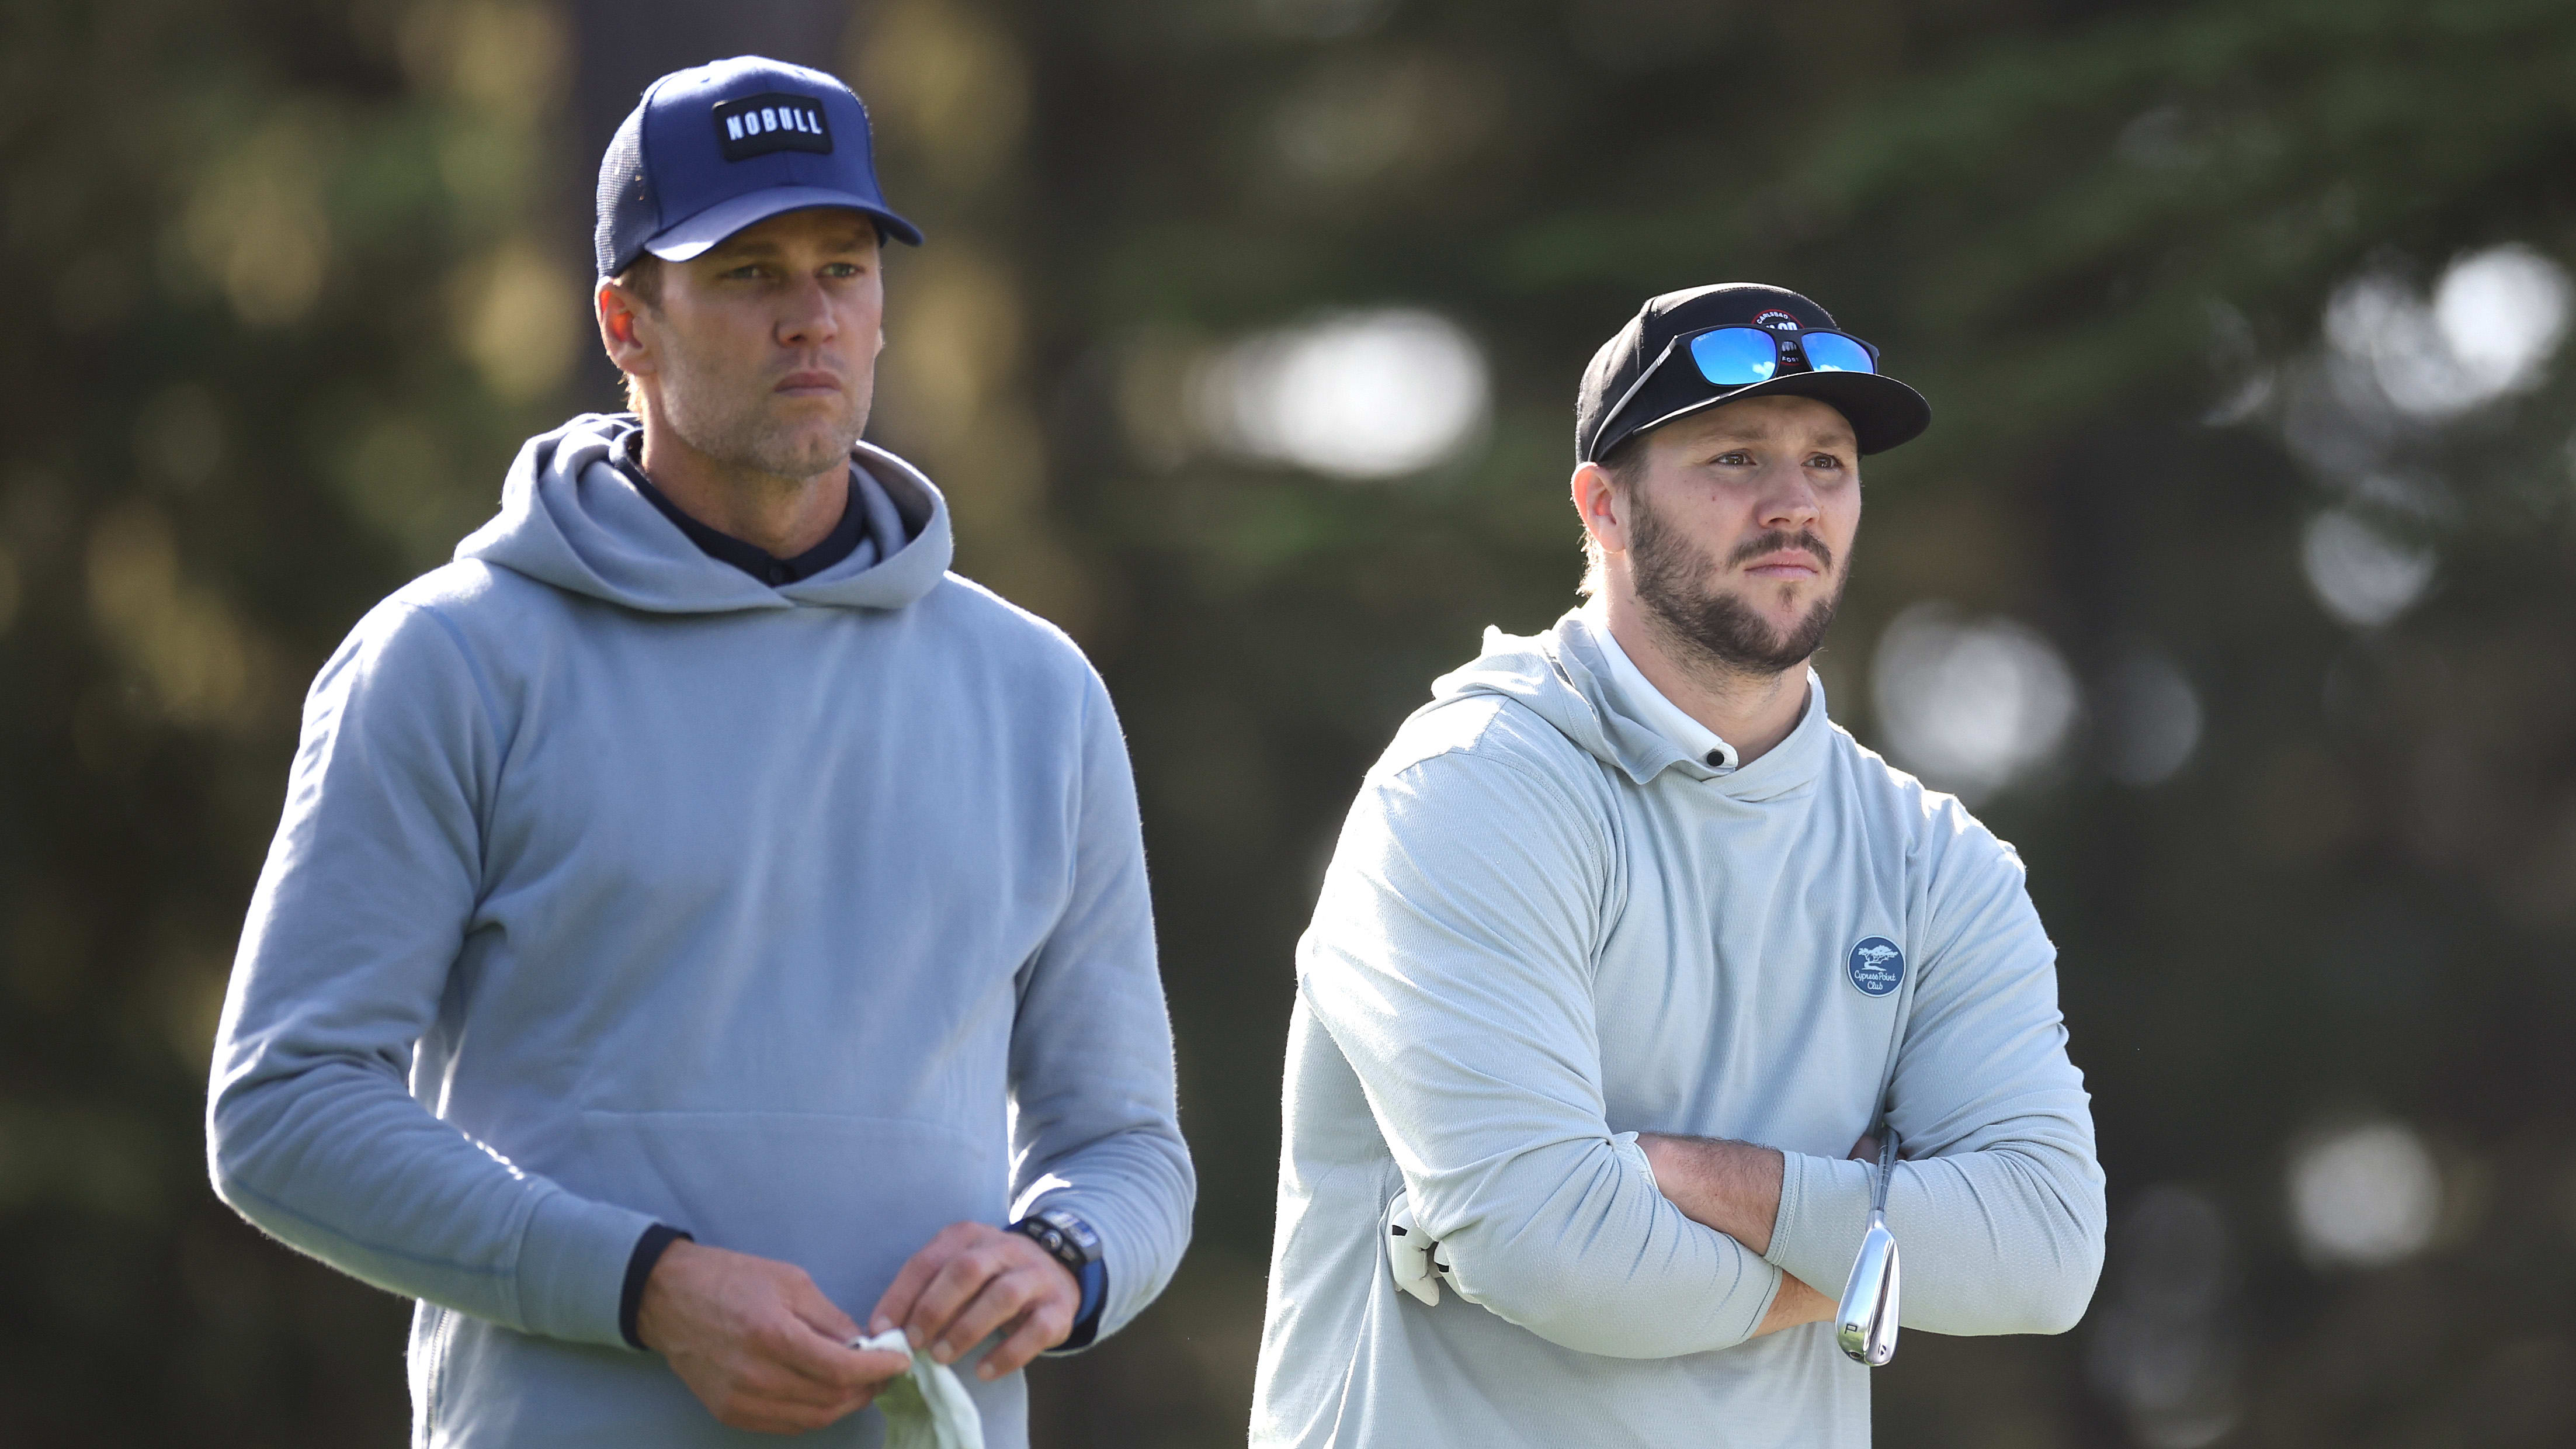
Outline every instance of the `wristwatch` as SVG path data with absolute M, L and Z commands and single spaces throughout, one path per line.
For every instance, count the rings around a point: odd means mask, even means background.
M 1078 1281 L 1083 1279 L 1087 1268 L 1101 1261 L 1101 1245 L 1097 1234 L 1087 1223 L 1069 1211 L 1059 1208 L 1042 1208 L 1011 1225 L 1009 1230 L 1023 1234 L 1042 1246 L 1071 1272 Z

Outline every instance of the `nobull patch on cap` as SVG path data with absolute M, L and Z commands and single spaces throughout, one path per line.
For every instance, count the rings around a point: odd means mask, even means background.
M 739 161 L 778 151 L 793 150 L 830 154 L 834 144 L 820 98 L 772 92 L 719 103 L 711 109 L 722 155 L 728 161 Z

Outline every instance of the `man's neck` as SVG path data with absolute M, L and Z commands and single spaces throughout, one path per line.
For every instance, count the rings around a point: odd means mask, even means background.
M 1673 704 L 1734 748 L 1739 766 L 1749 764 L 1779 745 L 1798 726 L 1807 704 L 1807 671 L 1804 663 L 1775 674 L 1758 674 L 1730 669 L 1703 659 L 1686 658 L 1682 651 L 1667 644 L 1662 633 L 1631 594 L 1606 593 L 1601 604 L 1611 635 L 1644 677 Z
M 795 558 L 820 544 L 840 521 L 848 504 L 849 466 L 844 461 L 806 478 L 790 478 L 725 463 L 694 447 L 647 412 L 644 420 L 641 465 L 646 477 L 678 508 L 706 526 L 753 545 L 778 558 Z

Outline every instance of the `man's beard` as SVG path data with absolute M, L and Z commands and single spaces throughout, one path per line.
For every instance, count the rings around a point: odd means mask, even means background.
M 1686 538 L 1670 529 L 1643 499 L 1641 489 L 1629 489 L 1631 523 L 1630 556 L 1632 575 L 1640 604 L 1663 640 L 1687 655 L 1731 673 L 1771 677 L 1791 669 L 1815 653 L 1834 619 L 1847 574 L 1786 631 L 1775 629 L 1738 596 L 1704 587 L 1702 580 L 1710 571 L 1707 558 Z M 1834 567 L 1830 548 L 1813 534 L 1771 530 L 1738 546 L 1725 562 L 1728 568 L 1783 549 L 1801 548 L 1816 556 L 1830 575 Z
M 698 372 L 683 361 L 667 370 L 660 393 L 664 422 L 693 448 L 722 464 L 775 478 L 801 480 L 816 476 L 847 456 L 866 425 L 868 406 L 861 389 L 844 395 L 849 405 L 842 423 L 827 432 L 780 425 L 765 414 L 765 395 L 746 394 L 738 381 Z

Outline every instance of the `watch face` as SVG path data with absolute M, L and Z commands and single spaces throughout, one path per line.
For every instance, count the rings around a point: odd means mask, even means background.
M 1048 1229 L 1041 1241 L 1053 1251 L 1062 1252 L 1067 1244 L 1086 1261 L 1095 1259 L 1099 1252 L 1098 1238 L 1092 1229 L 1078 1217 L 1062 1209 L 1048 1209 L 1036 1214 L 1034 1218 Z

